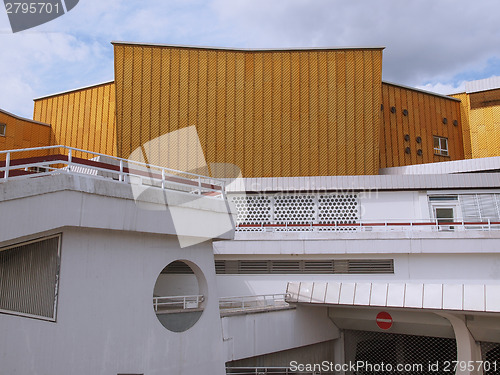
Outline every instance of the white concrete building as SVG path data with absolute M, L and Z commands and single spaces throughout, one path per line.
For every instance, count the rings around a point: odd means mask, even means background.
M 377 176 L 242 179 L 231 182 L 140 166 L 115 158 L 72 159 L 69 148 L 60 148 L 54 157 L 17 159 L 10 153 L 0 170 L 0 374 L 217 374 L 370 373 L 431 373 L 496 374 L 500 365 L 500 177 L 498 160 L 457 162 L 425 166 L 423 175 L 417 166 L 384 170 Z M 382 364 L 394 366 L 377 371 L 367 366 Z

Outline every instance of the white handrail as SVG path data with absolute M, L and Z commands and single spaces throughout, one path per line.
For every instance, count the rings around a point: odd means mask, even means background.
M 153 297 L 153 304 L 155 311 L 166 309 L 164 310 L 172 309 L 181 310 L 196 309 L 200 308 L 201 303 L 205 300 L 203 295 L 186 295 L 184 296 L 173 296 Z
M 379 220 L 360 220 L 350 223 L 324 223 L 317 221 L 298 224 L 290 222 L 251 224 L 237 224 L 235 229 L 240 232 L 253 231 L 257 232 L 278 231 L 308 231 L 315 232 L 332 230 L 347 229 L 350 231 L 389 231 L 397 229 L 417 231 L 416 230 L 446 231 L 467 230 L 473 229 L 482 230 L 500 230 L 500 220 L 494 221 L 490 218 L 486 220 L 476 221 L 432 219 L 400 219 L 377 221 Z
M 3 181 L 14 178 L 18 179 L 43 176 L 62 172 L 76 174 L 84 174 L 89 175 L 89 171 L 103 172 L 111 177 L 116 176 L 119 182 L 126 182 L 126 176 L 134 177 L 143 184 L 145 178 L 150 185 L 158 184 L 163 189 L 171 189 L 175 186 L 183 187 L 184 191 L 187 187 L 189 192 L 201 195 L 205 193 L 217 193 L 210 196 L 224 200 L 225 180 L 150 164 L 134 161 L 76 148 L 61 145 L 30 148 L 0 151 L 0 155 L 5 154 L 5 166 L 0 166 L 0 172 L 4 172 Z M 18 160 L 23 164 L 12 165 L 15 153 L 35 152 L 36 151 L 43 151 L 44 155 L 33 157 L 24 157 Z M 94 157 L 93 163 L 86 163 L 75 157 L 75 152 L 80 152 Z M 96 161 L 95 156 L 106 158 L 117 165 L 111 164 L 108 160 Z M 13 170 L 23 171 L 17 176 L 11 175 Z M 43 168 L 45 172 L 31 172 L 36 168 Z M 49 150 L 63 150 L 62 152 L 50 153 Z M 94 178 L 106 178 L 102 173 Z M 61 153 L 64 157 L 58 158 Z M 90 158 L 85 160 L 91 162 Z M 45 157 L 50 160 L 43 160 Z M 67 155 L 63 154 L 67 151 Z
M 219 299 L 219 306 L 221 310 L 232 310 L 253 309 L 281 307 L 288 306 L 288 304 L 285 299 L 288 298 L 288 294 L 265 294 L 263 295 L 237 296 L 229 297 L 223 297 Z
M 146 167 L 150 167 L 162 169 L 174 173 L 179 173 L 189 175 L 195 177 L 208 178 L 212 180 L 222 183 L 226 182 L 222 179 L 215 178 L 184 171 L 174 169 L 165 167 L 158 166 L 138 161 L 121 158 L 100 153 L 82 149 L 67 146 L 63 145 L 55 145 L 53 146 L 47 146 L 31 148 L 17 149 L 0 151 L 0 155 L 3 154 L 32 151 L 38 151 L 56 149 L 63 149 L 75 151 L 89 154 L 99 156 L 110 158 L 118 161 L 122 161 L 128 163 L 132 162 L 134 164 Z

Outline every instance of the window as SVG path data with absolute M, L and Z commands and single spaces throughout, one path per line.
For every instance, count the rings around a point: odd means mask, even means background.
M 0 136 L 5 136 L 6 132 L 6 124 L 2 123 L 0 123 Z
M 444 137 L 435 136 L 433 137 L 434 145 L 434 154 L 437 155 L 445 156 L 449 156 L 448 149 L 448 139 Z
M 0 249 L 0 313 L 6 313 L 55 321 L 58 284 L 59 276 L 60 234 L 42 239 L 18 244 L 5 248 Z

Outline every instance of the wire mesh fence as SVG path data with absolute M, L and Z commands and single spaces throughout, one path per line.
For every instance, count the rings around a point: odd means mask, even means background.
M 378 374 L 376 375 L 395 374 L 433 374 L 433 375 L 454 373 L 452 366 L 457 359 L 457 353 L 456 340 L 449 338 L 434 337 L 363 331 L 345 330 L 345 360 L 347 364 L 355 364 L 347 369 L 346 374 L 365 375 Z

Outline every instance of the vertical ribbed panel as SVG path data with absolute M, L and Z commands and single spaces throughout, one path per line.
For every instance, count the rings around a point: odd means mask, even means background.
M 44 240 L 23 244 L 0 251 L 0 309 L 15 312 L 55 319 L 55 307 L 58 276 L 59 248 L 59 236 Z
M 8 150 L 26 148 L 48 146 L 50 142 L 52 134 L 51 129 L 48 125 L 34 122 L 13 116 L 7 113 L 0 111 L 0 123 L 5 124 L 5 136 L 0 136 L 0 150 Z M 24 153 L 16 155 L 16 158 L 38 156 L 43 154 L 35 152 L 24 152 Z M 0 154 L 0 160 L 5 160 L 5 156 Z M 37 111 L 41 111 L 42 107 L 40 106 Z
M 382 83 L 382 91 L 383 111 L 382 116 L 383 120 L 380 139 L 380 168 L 417 164 L 456 160 L 464 159 L 464 145 L 462 133 L 462 123 L 460 107 L 460 103 L 450 98 L 429 94 L 403 87 L 387 83 Z M 433 136 L 448 137 L 449 149 L 449 157 L 434 155 Z M 418 148 L 422 150 L 422 155 L 417 155 Z M 458 126 L 453 125 L 454 120 L 458 120 Z M 411 148 L 409 154 L 405 152 L 407 147 Z M 417 137 L 421 138 L 421 143 L 416 142 Z M 447 118 L 447 124 L 443 123 L 443 118 Z M 409 141 L 405 140 L 405 135 L 409 135 Z M 395 112 L 390 111 L 394 106 Z M 406 110 L 407 114 L 402 113 Z
M 115 44 L 115 77 L 117 92 L 118 156 L 127 157 L 142 142 L 190 125 L 196 125 L 201 144 L 208 163 L 231 163 L 240 167 L 245 177 L 362 174 L 378 174 L 378 154 L 379 116 L 376 112 L 380 105 L 382 51 L 377 49 L 262 51 L 237 51 L 182 47 Z M 159 128 L 155 118 L 158 113 L 161 119 Z M 163 126 L 164 121 L 168 121 L 168 127 Z M 156 69 L 161 64 L 161 73 Z
M 115 83 L 107 83 L 83 89 L 35 100 L 34 120 L 46 123 L 51 125 L 52 135 L 50 139 L 50 145 L 60 144 L 110 155 L 116 155 L 115 103 Z M 32 143 L 29 147 L 46 146 L 48 142 L 41 144 Z M 127 134 L 123 133 L 121 140 L 127 141 Z M 128 121 L 126 117 L 121 121 Z M 77 152 L 75 156 L 82 156 Z M 121 72 L 120 66 L 117 72 Z
M 500 134 L 500 105 L 498 105 L 500 90 L 491 90 L 478 93 L 473 93 L 469 94 L 465 93 L 457 94 L 452 96 L 461 100 L 462 123 L 465 155 L 466 158 L 476 158 L 498 156 L 500 155 L 500 145 L 498 141 Z

